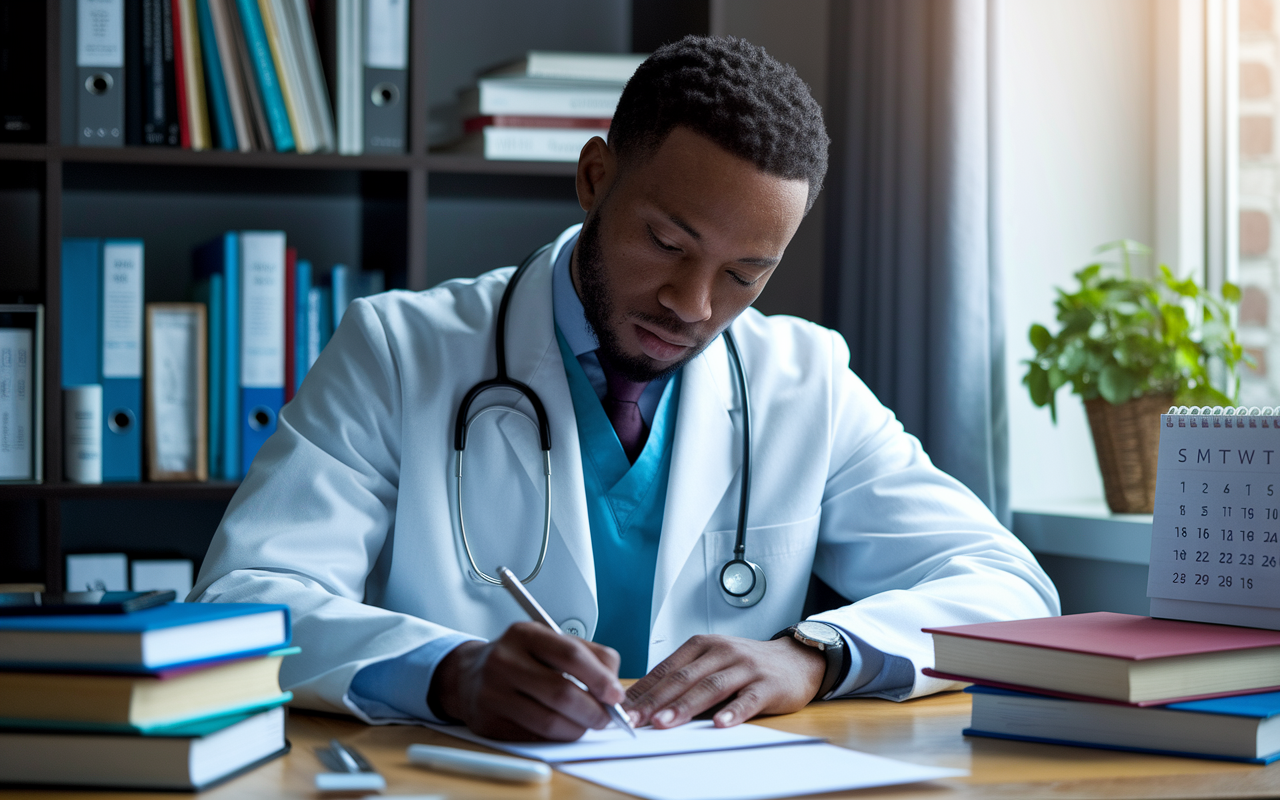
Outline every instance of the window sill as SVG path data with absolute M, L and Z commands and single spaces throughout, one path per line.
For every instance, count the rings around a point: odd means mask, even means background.
M 1112 514 L 1102 500 L 1089 501 L 1049 503 L 1014 511 L 1013 532 L 1033 553 L 1126 564 L 1148 565 L 1151 545 L 1152 515 L 1132 514 Z

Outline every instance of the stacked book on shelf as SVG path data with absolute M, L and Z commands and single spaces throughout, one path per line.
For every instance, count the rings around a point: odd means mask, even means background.
M 284 231 L 231 231 L 194 250 L 194 303 L 144 302 L 144 242 L 134 239 L 65 238 L 62 249 L 62 375 L 66 479 L 77 483 L 130 482 L 143 480 L 237 480 L 245 473 L 261 445 L 275 431 L 278 412 L 297 390 L 353 298 L 384 291 L 382 272 L 365 273 L 339 263 L 321 275 L 287 243 Z
M 605 137 L 625 83 L 647 56 L 640 54 L 575 53 L 531 51 L 525 57 L 482 74 L 476 86 L 461 92 L 455 113 L 459 123 L 450 134 L 446 126 L 437 135 L 443 145 L 461 133 L 461 139 L 447 145 L 447 151 L 480 155 L 492 160 L 576 161 L 584 144 L 595 136 Z
M 313 153 L 404 152 L 405 146 L 408 4 L 403 0 L 233 0 L 76 0 L 76 15 L 64 21 L 75 44 L 76 118 L 78 144 L 97 146 L 141 145 L 223 150 Z
M 195 603 L 164 605 L 130 613 L 0 617 L 0 782 L 8 784 L 65 785 L 140 789 L 201 790 L 286 752 L 283 705 L 293 697 L 278 685 L 281 660 L 292 653 L 288 609 L 280 605 Z
M 1280 632 L 1102 612 L 1057 617 L 976 624 L 924 630 L 934 636 L 935 668 L 923 670 L 932 676 L 974 683 L 972 719 L 967 735 L 1261 763 L 1280 759 Z

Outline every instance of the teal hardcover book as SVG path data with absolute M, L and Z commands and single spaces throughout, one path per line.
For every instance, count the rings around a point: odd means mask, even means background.
M 64 669 L 143 672 L 266 653 L 288 645 L 291 637 L 288 607 L 279 605 L 220 603 L 175 603 L 126 614 L 13 617 L 0 617 L 0 669 Z
M 1280 691 L 1175 703 L 1164 706 L 1141 707 L 1112 703 L 1081 701 L 975 685 L 964 691 L 973 695 L 973 713 L 970 727 L 964 730 L 965 735 L 1224 760 L 1266 764 L 1280 759 Z

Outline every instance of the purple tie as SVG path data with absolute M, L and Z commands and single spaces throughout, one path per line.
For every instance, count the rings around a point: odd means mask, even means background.
M 607 392 L 601 403 L 616 432 L 630 463 L 634 464 L 644 446 L 648 431 L 640 412 L 638 401 L 648 382 L 637 382 L 629 380 L 612 367 L 602 353 L 598 352 L 599 360 L 607 382 Z

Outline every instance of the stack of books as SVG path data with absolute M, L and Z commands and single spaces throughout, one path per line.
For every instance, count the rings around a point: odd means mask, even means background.
M 449 149 L 497 160 L 576 161 L 583 146 L 594 136 L 605 137 L 625 84 L 647 55 L 531 51 L 524 57 L 483 74 L 476 85 L 460 94 L 458 111 L 463 139 Z
M 250 604 L 171 604 L 125 614 L 0 617 L 0 783 L 198 791 L 286 752 L 284 704 L 293 696 L 280 690 L 278 677 L 282 658 L 298 651 L 291 647 L 288 609 L 282 606 Z
M 78 142 L 83 145 L 105 146 L 134 145 L 272 152 L 404 152 L 409 3 L 399 0 L 324 0 L 318 5 L 307 0 L 129 0 L 125 3 L 75 0 L 77 12 L 63 21 L 76 45 L 77 113 Z
M 935 667 L 923 671 L 931 676 L 974 683 L 971 726 L 963 732 L 968 735 L 1261 763 L 1280 759 L 1280 632 L 1101 612 L 1058 617 L 925 629 L 934 639 Z

